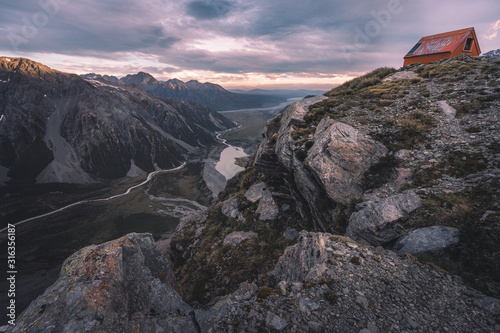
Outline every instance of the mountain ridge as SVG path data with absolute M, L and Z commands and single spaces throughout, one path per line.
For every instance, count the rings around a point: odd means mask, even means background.
M 26 59 L 0 58 L 0 89 L 2 117 L 0 125 L 0 166 L 9 169 L 8 174 L 12 181 L 63 182 L 88 183 L 100 179 L 123 178 L 134 165 L 145 172 L 175 167 L 187 160 L 190 155 L 199 153 L 208 145 L 216 143 L 214 131 L 223 130 L 234 127 L 234 123 L 210 109 L 193 102 L 174 100 L 162 100 L 140 89 L 100 80 L 87 79 L 53 70 L 43 65 Z
M 206 82 L 203 83 L 196 80 L 190 80 L 186 82 L 175 78 L 164 81 L 158 80 L 150 74 L 145 72 L 139 72 L 136 74 L 129 74 L 124 77 L 117 79 L 116 77 L 91 73 L 82 75 L 82 77 L 106 80 L 108 79 L 112 82 L 118 82 L 125 85 L 133 84 L 142 88 L 156 96 L 163 98 L 173 97 L 196 102 L 214 109 L 218 111 L 225 111 L 239 109 L 249 109 L 273 106 L 285 101 L 289 98 L 296 97 L 303 97 L 310 94 L 310 91 L 304 90 L 283 90 L 269 91 L 257 89 L 252 91 L 241 91 L 235 92 L 228 90 L 217 84 Z

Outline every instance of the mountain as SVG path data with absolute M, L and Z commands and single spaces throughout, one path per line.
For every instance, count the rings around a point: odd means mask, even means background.
M 87 79 L 98 80 L 103 80 L 108 81 L 114 83 L 119 83 L 119 79 L 117 77 L 113 76 L 97 74 L 93 73 L 88 73 L 90 74 L 85 74 L 80 76 Z
M 486 53 L 482 54 L 482 56 L 496 57 L 500 57 L 500 49 L 496 49 L 498 50 L 492 50 Z
M 35 300 L 19 318 L 16 329 L 22 331 L 46 332 L 55 327 L 60 331 L 223 332 L 389 332 L 415 331 L 498 332 L 500 268 L 500 204 L 500 121 L 499 117 L 500 61 L 493 58 L 461 57 L 399 70 L 380 68 L 329 91 L 326 95 L 303 99 L 292 104 L 268 123 L 263 140 L 247 168 L 230 180 L 212 207 L 182 219 L 173 237 L 154 243 L 151 234 L 130 234 L 114 241 L 81 249 L 66 260 L 56 283 Z
M 5 182 L 8 176 L 12 182 L 56 182 L 87 183 L 105 179 L 112 179 L 178 166 L 194 154 L 198 154 L 204 147 L 215 143 L 214 132 L 234 127 L 234 123 L 210 109 L 193 102 L 177 100 L 163 100 L 153 96 L 141 89 L 59 72 L 28 59 L 2 57 L 0 61 L 0 174 Z
M 159 97 L 173 97 L 196 102 L 219 111 L 249 108 L 253 108 L 276 105 L 283 101 L 283 97 L 277 96 L 264 96 L 256 94 L 239 94 L 228 91 L 219 85 L 210 83 L 201 83 L 195 80 L 191 80 L 186 82 L 176 79 L 172 79 L 167 81 L 159 81 L 149 74 L 144 72 L 140 72 L 133 75 L 128 75 L 120 79 L 121 83 L 126 85 L 133 84 L 141 87 L 152 94 Z
M 239 89 L 232 89 L 231 92 L 239 93 L 242 94 L 263 95 L 281 96 L 285 98 L 293 98 L 309 96 L 314 95 L 321 95 L 325 93 L 325 91 L 300 89 L 298 90 L 276 89 L 269 89 L 271 90 L 264 89 L 253 89 L 248 91 Z

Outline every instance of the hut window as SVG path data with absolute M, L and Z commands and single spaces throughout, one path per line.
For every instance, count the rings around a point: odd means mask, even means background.
M 473 42 L 473 38 L 468 38 L 465 44 L 464 51 L 470 51 L 472 47 Z
M 411 55 L 416 52 L 416 51 L 422 44 L 422 42 L 417 43 L 410 51 L 409 51 L 407 55 Z

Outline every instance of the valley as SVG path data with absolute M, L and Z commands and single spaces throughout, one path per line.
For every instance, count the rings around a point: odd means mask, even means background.
M 137 172 L 133 172 L 134 164 L 129 171 L 129 176 L 86 183 L 47 183 L 25 184 L 18 182 L 0 187 L 0 208 L 1 222 L 0 229 L 4 230 L 8 223 L 16 225 L 18 269 L 22 272 L 17 281 L 18 285 L 17 308 L 21 311 L 58 278 L 61 265 L 68 256 L 83 247 L 108 241 L 132 232 L 149 232 L 156 239 L 169 238 L 183 217 L 192 212 L 207 208 L 213 201 L 215 196 L 225 185 L 226 181 L 243 168 L 234 164 L 234 157 L 244 157 L 255 151 L 267 121 L 283 109 L 290 101 L 268 108 L 235 110 L 222 113 L 228 119 L 239 124 L 237 128 L 221 131 L 212 145 L 201 154 L 191 156 L 185 163 L 170 170 L 152 171 L 147 175 L 136 165 Z M 61 147 L 69 146 L 66 151 L 75 154 L 70 146 L 57 130 L 61 119 L 55 112 L 49 119 L 50 136 L 57 135 Z M 0 247 L 6 247 L 6 233 L 0 231 Z M 162 133 L 162 129 L 150 122 L 150 128 Z M 1 295 L 1 303 L 6 302 L 6 295 Z M 65 157 L 61 156 L 60 164 L 65 162 Z M 172 100 L 173 106 L 180 102 Z M 217 191 L 213 195 L 213 185 Z M 216 179 L 211 182 L 210 175 Z M 76 164 L 77 171 L 82 169 Z M 216 166 L 212 172 L 210 166 Z M 5 259 L 1 253 L 0 260 Z

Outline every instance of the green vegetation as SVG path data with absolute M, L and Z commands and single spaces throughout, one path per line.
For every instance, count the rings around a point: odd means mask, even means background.
M 488 294 L 496 297 L 500 297 L 500 222 L 500 213 L 484 214 L 488 211 L 494 212 L 495 193 L 499 190 L 500 186 L 496 185 L 480 185 L 472 188 L 470 192 L 460 192 L 448 194 L 430 195 L 423 199 L 423 205 L 415 216 L 409 222 L 414 228 L 436 225 L 442 225 L 456 227 L 460 232 L 460 240 L 458 245 L 450 251 L 450 256 L 438 256 L 430 254 L 416 256 L 421 260 L 435 264 L 452 274 L 460 275 L 466 283 Z
M 399 164 L 399 161 L 392 155 L 387 155 L 382 157 L 379 161 L 370 167 L 366 172 L 363 179 L 363 184 L 366 189 L 371 189 L 378 188 L 385 184 L 389 181 L 394 170 Z
M 349 81 L 325 94 L 330 97 L 337 96 L 346 96 L 351 95 L 360 90 L 364 88 L 373 86 L 377 84 L 381 83 L 382 79 L 396 72 L 395 68 L 382 67 L 384 68 L 379 68 L 367 74 Z
M 396 151 L 400 149 L 412 149 L 425 142 L 425 140 L 428 134 L 435 126 L 435 119 L 430 115 L 420 111 L 414 111 L 395 123 L 390 119 L 386 118 L 387 125 L 383 126 L 387 129 L 381 132 L 375 133 L 372 135 L 375 139 L 380 141 L 391 150 Z
M 302 162 L 306 159 L 307 155 L 307 152 L 305 150 L 299 149 L 295 151 L 295 154 L 298 159 Z
M 236 289 L 242 281 L 257 280 L 259 285 L 263 287 L 268 285 L 266 273 L 272 270 L 278 258 L 283 252 L 285 248 L 294 242 L 284 239 L 283 234 L 287 228 L 302 229 L 300 216 L 296 214 L 293 201 L 278 198 L 274 198 L 280 206 L 285 203 L 293 207 L 287 211 L 281 212 L 277 221 L 262 221 L 255 213 L 258 204 L 246 200 L 243 196 L 250 186 L 262 180 L 254 167 L 249 167 L 236 178 L 239 182 L 235 183 L 232 189 L 223 194 L 221 201 L 236 195 L 238 202 L 238 207 L 245 219 L 244 223 L 226 216 L 221 212 L 221 203 L 217 204 L 209 213 L 199 240 L 194 247 L 190 248 L 196 233 L 196 221 L 194 221 L 172 240 L 172 248 L 175 255 L 173 259 L 176 276 L 180 277 L 178 284 L 183 295 L 190 301 L 197 301 L 203 304 L 209 301 L 213 297 L 223 295 Z M 259 236 L 247 240 L 236 246 L 226 245 L 222 242 L 228 234 L 235 231 L 255 231 Z M 261 289 L 262 293 L 269 289 Z M 259 276 L 263 278 L 258 280 Z
M 474 70 L 478 68 L 478 65 L 474 63 L 469 63 L 457 60 L 455 60 L 442 64 L 439 63 L 435 64 L 431 64 L 417 68 L 416 72 L 420 74 L 424 78 L 433 78 L 440 79 L 446 82 L 453 79 L 457 76 L 457 73 L 461 75 L 469 75 L 474 73 Z

